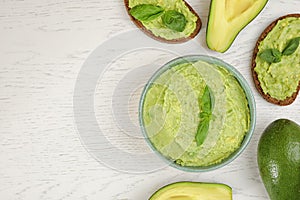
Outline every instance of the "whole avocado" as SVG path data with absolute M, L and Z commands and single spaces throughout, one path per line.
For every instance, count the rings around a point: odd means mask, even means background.
M 258 164 L 260 173 L 262 180 L 271 200 L 299 200 L 300 196 L 300 126 L 291 120 L 285 119 L 278 119 L 270 124 L 264 131 L 259 141 L 258 148 Z

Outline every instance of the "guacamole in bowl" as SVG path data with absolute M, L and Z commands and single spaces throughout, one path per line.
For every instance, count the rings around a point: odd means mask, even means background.
M 192 56 L 179 57 L 167 63 L 154 74 L 145 87 L 142 93 L 139 108 L 139 118 L 142 131 L 147 141 L 152 149 L 173 166 L 188 171 L 205 171 L 218 168 L 227 164 L 237 157 L 243 150 L 249 142 L 253 132 L 255 124 L 255 102 L 251 91 L 245 80 L 237 70 L 228 64 L 216 58 L 205 56 L 198 55 Z

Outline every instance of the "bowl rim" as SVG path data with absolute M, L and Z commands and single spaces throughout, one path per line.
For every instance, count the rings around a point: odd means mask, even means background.
M 214 170 L 223 167 L 231 162 L 237 158 L 245 149 L 248 145 L 252 137 L 255 128 L 256 122 L 256 104 L 254 96 L 252 91 L 248 83 L 241 73 L 235 68 L 231 65 L 218 58 L 212 56 L 202 55 L 190 55 L 180 56 L 173 59 L 161 66 L 150 78 L 145 85 L 141 94 L 139 103 L 138 114 L 139 124 L 144 138 L 152 150 L 156 154 L 164 161 L 169 165 L 175 168 L 183 171 L 192 172 L 205 172 Z M 171 68 L 179 64 L 190 62 L 195 62 L 198 61 L 202 61 L 222 67 L 228 70 L 237 80 L 245 93 L 248 103 L 250 114 L 250 124 L 248 132 L 246 133 L 242 142 L 239 148 L 238 148 L 226 158 L 219 163 L 211 165 L 205 166 L 182 166 L 169 159 L 160 153 L 155 147 L 149 138 L 146 132 L 143 119 L 143 108 L 145 97 L 149 88 L 150 88 L 153 82 L 162 74 Z

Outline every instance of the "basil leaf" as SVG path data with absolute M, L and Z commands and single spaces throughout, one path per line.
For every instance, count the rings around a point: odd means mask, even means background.
M 209 112 L 207 113 L 211 112 L 211 106 L 212 108 L 211 101 L 211 97 L 210 92 L 208 86 L 206 86 L 204 90 L 204 92 L 200 100 L 200 110 L 203 112 Z
M 181 13 L 174 10 L 168 10 L 170 11 L 166 11 L 162 16 L 162 22 L 163 22 L 165 26 L 172 30 L 179 32 L 182 32 L 185 28 L 187 21 L 184 15 Z
M 154 19 L 160 16 L 164 11 L 164 10 L 162 7 L 153 5 L 151 4 L 139 4 L 141 5 L 134 6 L 134 7 L 130 9 L 129 13 L 136 19 L 140 21 L 149 21 Z
M 296 50 L 298 48 L 299 44 L 300 37 L 295 37 L 297 38 L 294 38 L 290 40 L 285 48 L 282 53 L 284 55 L 289 55 L 293 54 Z
M 210 120 L 208 118 L 204 118 L 201 120 L 200 121 L 196 135 L 196 142 L 198 146 L 202 145 L 207 136 L 209 127 L 209 122 Z
M 209 112 L 200 112 L 199 116 L 201 121 L 201 119 L 210 119 L 211 117 L 211 113 Z
M 211 121 L 213 103 L 211 94 L 208 86 L 206 86 L 204 90 L 203 95 L 199 99 L 200 115 L 199 113 L 200 121 L 195 138 L 198 146 L 202 144 L 206 138 L 208 133 L 209 125 L 210 119 Z
M 259 57 L 265 61 L 269 63 L 276 63 L 281 61 L 281 52 L 279 50 L 275 49 L 267 49 L 265 50 L 259 54 Z

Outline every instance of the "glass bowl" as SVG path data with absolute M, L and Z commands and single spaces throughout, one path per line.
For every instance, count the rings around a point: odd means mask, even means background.
M 256 120 L 256 110 L 255 101 L 251 90 L 247 82 L 239 72 L 232 66 L 217 58 L 208 56 L 200 55 L 190 55 L 176 58 L 167 63 L 157 70 L 147 83 L 144 88 L 140 99 L 139 108 L 139 121 L 143 136 L 144 136 L 148 144 L 155 153 L 171 166 L 184 171 L 197 172 L 202 172 L 214 170 L 221 167 L 225 166 L 239 156 L 244 150 L 248 144 L 252 136 L 253 132 L 255 128 Z M 178 164 L 175 160 L 165 156 L 158 150 L 152 142 L 149 135 L 148 135 L 143 116 L 143 109 L 147 92 L 148 92 L 154 82 L 155 83 L 160 76 L 175 66 L 186 63 L 192 63 L 200 61 L 210 64 L 212 64 L 225 69 L 232 75 L 233 75 L 240 85 L 244 92 L 248 103 L 250 120 L 249 124 L 249 128 L 242 141 L 239 147 L 227 157 L 217 163 L 204 166 L 185 166 Z

